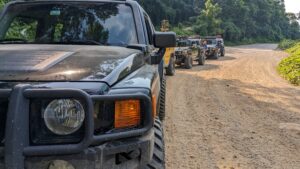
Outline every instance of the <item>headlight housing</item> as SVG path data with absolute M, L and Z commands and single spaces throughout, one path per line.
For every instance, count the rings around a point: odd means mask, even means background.
M 49 130 L 55 134 L 60 135 L 67 135 L 72 134 L 74 133 L 80 129 L 84 122 L 85 117 L 85 113 L 84 109 L 82 105 L 79 101 L 72 99 L 60 99 L 58 100 L 53 100 L 53 101 L 49 103 L 44 112 L 43 117 L 46 125 Z

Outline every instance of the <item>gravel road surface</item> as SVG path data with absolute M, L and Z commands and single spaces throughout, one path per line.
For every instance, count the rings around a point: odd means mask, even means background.
M 178 67 L 176 76 L 167 78 L 167 116 L 164 124 L 165 130 L 167 169 L 300 169 L 300 87 L 293 86 L 279 76 L 276 70 L 276 66 L 281 59 L 287 56 L 285 52 L 277 51 L 275 44 L 258 44 L 227 48 L 226 57 L 216 60 L 208 60 L 205 66 L 199 66 L 195 63 L 194 69 L 188 70 Z

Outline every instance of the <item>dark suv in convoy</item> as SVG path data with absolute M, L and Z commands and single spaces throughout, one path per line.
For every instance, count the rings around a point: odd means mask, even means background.
M 176 57 L 175 63 L 180 66 L 183 65 L 187 69 L 191 69 L 193 66 L 193 61 L 197 61 L 199 65 L 204 65 L 205 63 L 206 55 L 205 57 L 205 52 L 204 48 L 200 46 L 200 40 L 194 39 L 178 39 L 177 42 L 177 46 L 175 49 L 175 59 Z
M 205 37 L 201 40 L 202 44 L 206 43 L 206 52 L 205 52 L 207 57 L 210 58 L 208 57 L 215 59 L 219 59 L 219 57 L 221 57 L 225 56 L 225 48 L 224 41 L 221 37 L 215 36 L 207 36 L 209 37 Z
M 162 125 L 160 120 L 164 118 L 165 88 L 163 58 L 166 48 L 176 46 L 176 33 L 168 32 L 156 32 L 148 15 L 136 1 L 78 0 L 36 0 L 34 1 L 14 1 L 5 6 L 1 15 L 0 23 L 0 169 L 159 169 L 164 168 L 164 145 Z

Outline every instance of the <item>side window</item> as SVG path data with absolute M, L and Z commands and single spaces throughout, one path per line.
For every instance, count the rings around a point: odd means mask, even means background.
M 145 13 L 144 15 L 146 26 L 147 32 L 149 44 L 153 44 L 153 34 L 151 22 L 149 18 Z
M 31 42 L 35 41 L 37 28 L 38 23 L 37 20 L 36 20 L 29 18 L 24 18 L 18 17 L 14 19 L 9 28 L 5 36 L 5 39 L 23 39 L 29 42 Z

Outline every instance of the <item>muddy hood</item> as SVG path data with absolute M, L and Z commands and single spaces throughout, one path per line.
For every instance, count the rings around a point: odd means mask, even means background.
M 188 47 L 176 47 L 175 50 L 175 52 L 179 51 L 188 50 L 190 48 Z
M 3 81 L 105 81 L 111 84 L 129 74 L 141 66 L 143 62 L 140 51 L 121 47 L 93 46 L 71 45 L 0 45 L 0 82 Z
M 208 48 L 216 48 L 216 45 L 207 45 Z

